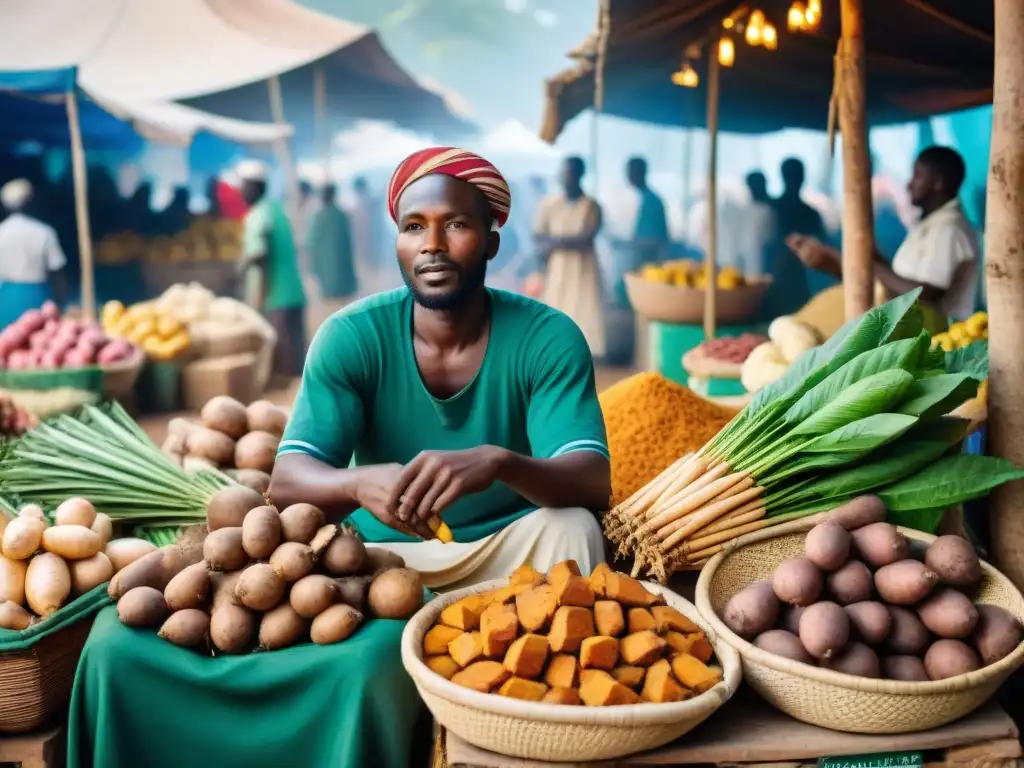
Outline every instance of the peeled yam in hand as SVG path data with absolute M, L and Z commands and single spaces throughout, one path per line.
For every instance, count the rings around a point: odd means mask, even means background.
M 42 521 L 33 517 L 19 517 L 9 522 L 4 531 L 2 542 L 2 553 L 4 557 L 13 560 L 24 560 L 29 558 L 39 549 L 43 533 L 46 527 Z
M 44 530 L 42 537 L 42 548 L 48 552 L 59 555 L 68 560 L 75 560 L 91 558 L 103 549 L 103 543 L 101 537 L 90 529 L 81 525 L 57 525 Z
M 60 609 L 71 593 L 71 576 L 66 562 L 58 555 L 46 552 L 36 556 L 31 560 L 25 575 L 25 599 L 30 609 L 42 618 L 46 618 Z

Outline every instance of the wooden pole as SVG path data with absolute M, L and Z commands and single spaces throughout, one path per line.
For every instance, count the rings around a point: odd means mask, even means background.
M 692 150 L 694 130 L 684 129 L 682 175 L 682 206 L 683 210 L 682 229 L 683 238 L 688 246 L 690 237 L 689 226 L 690 210 L 692 203 Z
M 842 67 L 839 100 L 839 113 L 843 158 L 842 265 L 846 319 L 858 317 L 873 306 L 873 212 L 871 194 L 866 106 L 866 83 L 862 0 L 841 0 L 841 50 L 837 63 Z
M 1024 345 L 1024 125 L 1020 112 L 1024 99 L 1024 0 L 995 0 L 993 119 L 986 207 L 986 284 L 990 328 L 989 345 L 989 399 L 988 422 L 991 453 L 1024 467 Z M 1002 486 L 993 493 L 989 515 L 992 548 L 997 566 L 1021 589 L 1024 585 L 1024 481 Z
M 717 155 L 720 71 L 716 45 L 711 45 L 708 52 L 709 58 L 707 99 L 707 127 L 709 138 L 709 155 L 707 189 L 707 246 L 704 260 L 706 271 L 706 283 L 704 309 L 704 334 L 707 341 L 714 339 L 716 334 L 717 231 Z
M 298 178 L 288 139 L 284 137 L 274 142 L 275 152 L 285 175 L 286 191 L 286 201 L 291 220 L 296 222 L 298 214 Z M 282 92 L 278 76 L 272 76 L 268 81 L 268 91 L 272 120 L 279 125 L 286 125 Z
M 329 128 L 326 105 L 327 98 L 326 91 L 326 78 L 323 65 L 316 65 L 313 71 L 314 101 L 314 132 L 315 150 L 323 163 L 325 170 L 328 170 L 331 150 L 331 134 Z
M 81 270 L 81 291 L 82 312 L 85 319 L 92 321 L 96 319 L 94 272 L 91 229 L 89 215 L 86 160 L 81 134 L 76 92 L 72 89 L 66 96 L 65 101 L 70 137 L 70 145 L 75 203 L 75 211 Z

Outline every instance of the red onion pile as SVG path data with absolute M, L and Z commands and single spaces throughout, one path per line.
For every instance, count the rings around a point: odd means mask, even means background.
M 61 318 L 59 310 L 53 302 L 46 302 L 42 308 L 29 310 L 0 333 L 0 369 L 17 370 L 40 370 L 64 368 L 77 368 L 114 363 L 131 357 L 135 347 L 124 339 L 111 339 L 102 330 L 98 324 L 67 317 Z

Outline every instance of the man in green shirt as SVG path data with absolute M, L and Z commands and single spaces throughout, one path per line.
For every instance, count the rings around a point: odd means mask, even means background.
M 258 161 L 244 161 L 237 170 L 242 180 L 242 195 L 250 207 L 243 222 L 243 252 L 238 268 L 244 279 L 244 300 L 263 313 L 274 327 L 278 337 L 274 360 L 274 371 L 278 376 L 291 377 L 300 375 L 306 351 L 305 306 L 306 301 L 297 259 L 297 252 L 290 222 L 282 207 L 268 192 L 266 166 Z
M 510 201 L 506 181 L 490 163 L 464 150 L 437 148 L 415 153 L 398 168 L 389 186 L 389 207 L 398 227 L 397 254 L 406 287 L 365 299 L 338 312 L 323 325 L 312 344 L 296 403 L 279 451 L 270 493 L 279 508 L 300 501 L 315 504 L 337 518 L 349 517 L 365 538 L 401 554 L 432 588 L 448 588 L 504 576 L 524 562 L 543 569 L 562 559 L 576 559 L 585 573 L 604 558 L 601 532 L 593 511 L 606 508 L 610 494 L 610 468 L 604 425 L 596 393 L 592 359 L 581 330 L 565 315 L 531 299 L 484 287 L 487 265 L 499 249 L 498 229 L 507 219 Z M 439 517 L 451 527 L 455 544 L 434 540 L 431 523 Z

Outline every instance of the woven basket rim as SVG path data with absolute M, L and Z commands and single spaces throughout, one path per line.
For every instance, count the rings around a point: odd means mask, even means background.
M 570 706 L 524 701 L 488 693 L 481 693 L 453 683 L 429 669 L 422 660 L 422 638 L 444 608 L 464 597 L 508 585 L 506 579 L 496 579 L 441 595 L 428 603 L 409 620 L 403 632 L 401 650 L 403 664 L 417 686 L 442 699 L 485 712 L 527 720 L 533 720 L 570 725 L 631 727 L 669 724 L 706 717 L 726 703 L 737 690 L 742 680 L 742 669 L 739 653 L 730 644 L 716 642 L 712 628 L 693 604 L 660 585 L 644 582 L 645 587 L 664 596 L 669 605 L 679 610 L 705 630 L 723 672 L 723 680 L 708 691 L 685 701 L 658 704 L 647 702 L 638 704 L 603 707 Z
M 976 671 L 938 681 L 914 682 L 874 679 L 846 674 L 794 661 L 763 651 L 730 630 L 715 612 L 710 599 L 710 586 L 718 569 L 727 558 L 740 555 L 742 549 L 751 544 L 780 537 L 804 534 L 824 518 L 827 512 L 758 531 L 738 538 L 708 562 L 701 571 L 696 588 L 696 603 L 699 611 L 714 628 L 716 635 L 725 643 L 736 649 L 745 661 L 753 662 L 776 671 L 854 691 L 878 694 L 905 695 L 935 695 L 962 692 L 984 684 L 997 677 L 1004 676 L 1019 666 L 1024 658 L 1024 642 L 1003 659 Z M 1019 592 L 1009 579 L 983 559 L 980 565 L 988 578 L 997 582 L 1024 602 Z M 926 543 L 932 543 L 937 537 L 914 529 L 898 527 L 899 531 L 910 539 Z

